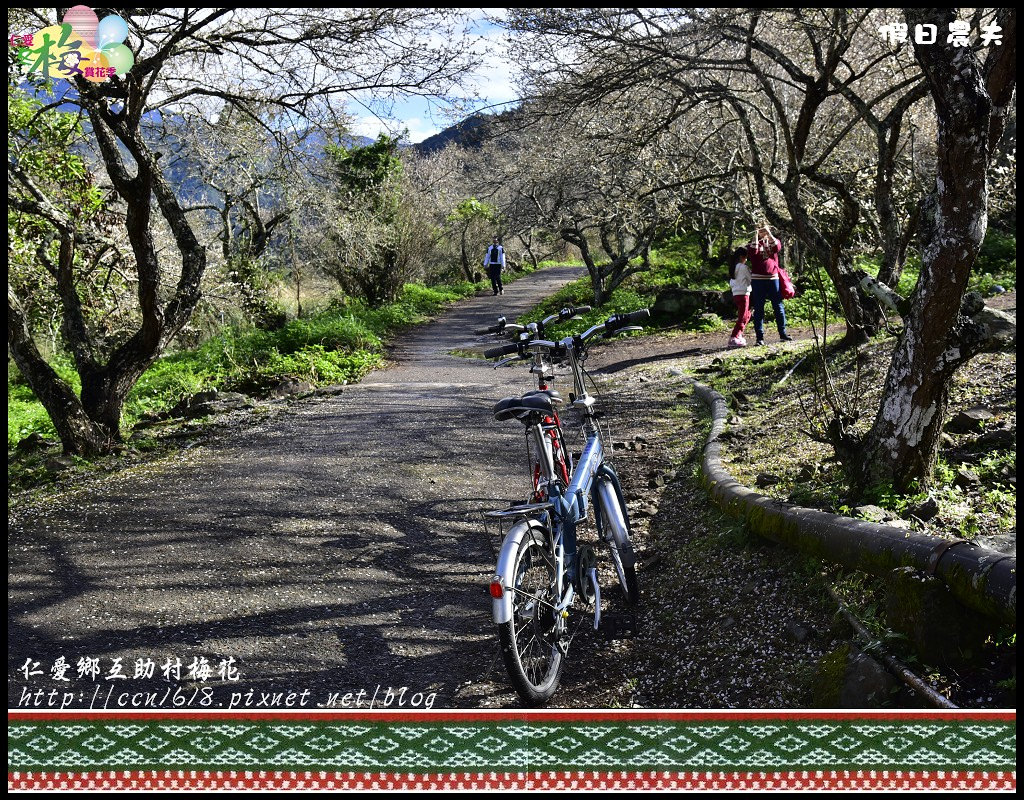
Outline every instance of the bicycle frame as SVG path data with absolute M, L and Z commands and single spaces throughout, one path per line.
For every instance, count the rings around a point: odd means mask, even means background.
M 565 652 L 569 642 L 561 640 L 569 607 L 584 589 L 583 582 L 589 580 L 593 588 L 595 630 L 599 626 L 601 602 L 596 567 L 590 566 L 585 576 L 577 562 L 583 555 L 577 549 L 576 526 L 587 519 L 589 507 L 593 503 L 598 533 L 618 554 L 617 568 L 622 576 L 624 562 L 632 569 L 635 563 L 622 555 L 629 552 L 629 525 L 620 484 L 614 471 L 605 461 L 605 449 L 594 411 L 594 399 L 587 393 L 582 370 L 583 345 L 592 334 L 621 330 L 637 315 L 627 318 L 611 318 L 607 323 L 595 326 L 580 336 L 566 338 L 557 343 L 543 340 L 523 341 L 519 348 L 520 358 L 525 358 L 528 350 L 535 358 L 530 371 L 538 374 L 540 391 L 547 389 L 547 379 L 553 372 L 543 355 L 557 351 L 567 358 L 573 377 L 572 405 L 581 413 L 586 440 L 580 456 L 567 475 L 564 459 L 560 470 L 556 462 L 555 447 L 564 455 L 559 417 L 546 415 L 528 426 L 527 434 L 533 441 L 539 460 L 535 470 L 535 489 L 532 502 L 503 511 L 487 512 L 492 516 L 519 519 L 507 533 L 501 546 L 491 587 L 493 620 L 498 625 L 510 623 L 514 613 L 516 559 L 525 538 L 535 531 L 543 533 L 554 570 L 552 601 L 559 649 Z M 493 352 L 492 357 L 510 352 L 507 346 Z
M 587 392 L 582 377 L 582 368 L 570 349 L 570 365 L 573 375 L 575 406 L 581 409 L 584 417 L 584 429 L 587 439 L 580 457 L 572 469 L 571 480 L 557 473 L 552 444 L 555 439 L 554 428 L 561 429 L 556 417 L 553 426 L 545 421 L 529 427 L 528 432 L 541 456 L 541 473 L 535 492 L 534 503 L 522 507 L 524 515 L 533 510 L 547 512 L 553 535 L 550 540 L 551 555 L 556 566 L 556 584 L 559 600 L 554 610 L 562 613 L 574 602 L 577 591 L 572 575 L 567 575 L 577 556 L 576 525 L 586 520 L 590 497 L 596 496 L 604 509 L 616 506 L 607 495 L 593 493 L 595 478 L 604 466 L 604 449 L 599 430 L 593 418 L 593 400 Z M 498 576 L 510 576 L 515 556 L 523 537 L 530 531 L 529 521 L 525 520 L 514 527 L 505 538 L 497 561 L 496 572 Z M 495 623 L 501 624 L 511 619 L 513 604 L 512 591 L 504 591 L 501 598 L 493 597 L 492 610 Z M 542 351 L 551 343 L 540 341 L 528 345 L 535 353 L 534 372 L 542 369 Z M 618 523 L 611 528 L 628 537 L 626 524 L 618 514 Z M 600 592 L 595 579 L 594 588 L 597 597 L 595 627 L 599 624 Z M 568 484 L 564 492 L 558 484 L 559 476 Z M 547 499 L 539 492 L 546 488 Z M 571 339 L 563 341 L 571 344 Z

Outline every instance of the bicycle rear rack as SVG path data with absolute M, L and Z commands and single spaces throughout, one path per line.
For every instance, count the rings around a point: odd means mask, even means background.
M 542 512 L 548 511 L 554 507 L 554 503 L 547 501 L 547 502 L 523 504 L 515 506 L 511 506 L 506 509 L 483 512 L 484 517 L 495 519 L 503 519 L 532 516 Z

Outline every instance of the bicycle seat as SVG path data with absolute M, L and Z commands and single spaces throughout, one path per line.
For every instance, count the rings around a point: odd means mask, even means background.
M 497 403 L 493 409 L 494 416 L 497 421 L 503 421 L 514 418 L 528 425 L 531 424 L 530 415 L 550 415 L 554 413 L 552 398 L 546 391 L 535 391 L 522 396 L 505 398 Z
M 553 389 L 546 389 L 544 390 L 535 390 L 525 393 L 522 397 L 526 397 L 544 394 L 551 398 L 552 405 L 557 405 L 564 402 L 562 397 L 558 391 Z

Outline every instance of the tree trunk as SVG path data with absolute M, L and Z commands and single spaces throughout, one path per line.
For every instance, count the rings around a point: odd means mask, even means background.
M 8 326 L 9 348 L 16 364 L 37 398 L 46 410 L 62 443 L 65 454 L 92 457 L 101 454 L 109 445 L 108 432 L 90 418 L 72 389 L 53 369 L 40 354 L 33 341 L 26 316 L 20 303 L 9 286 L 8 291 Z
M 865 297 L 859 288 L 860 275 L 853 268 L 851 263 L 833 253 L 834 262 L 827 270 L 836 288 L 846 323 L 845 341 L 852 345 L 864 343 L 879 332 L 881 325 L 881 317 L 877 304 L 872 299 Z
M 841 248 L 829 244 L 800 206 L 793 202 L 790 207 L 795 228 L 804 250 L 810 251 L 816 261 L 824 267 L 836 290 L 846 323 L 845 343 L 851 345 L 863 343 L 880 330 L 881 318 L 877 305 L 873 306 L 861 293 L 859 287 L 860 276 L 841 252 Z
M 585 234 L 574 229 L 563 229 L 560 233 L 562 239 L 578 248 L 591 279 L 594 297 L 593 306 L 600 307 L 606 300 L 606 293 L 604 283 L 604 276 L 600 268 L 594 260 Z
M 473 282 L 473 273 L 468 256 L 467 247 L 467 228 L 463 228 L 461 235 L 461 263 L 463 271 L 467 281 Z
M 923 265 L 917 288 L 911 298 L 912 312 L 904 320 L 905 330 L 896 347 L 884 388 L 882 403 L 870 432 L 843 458 L 855 489 L 863 490 L 877 484 L 891 484 L 897 491 L 906 492 L 916 483 L 919 489 L 928 486 L 937 457 L 939 438 L 945 418 L 950 380 L 958 367 L 985 348 L 988 329 L 963 315 L 960 303 L 987 227 L 987 174 L 991 141 L 1002 130 L 999 121 L 1015 85 L 1012 47 L 995 48 L 988 65 L 988 86 L 973 51 L 940 43 L 914 47 L 929 82 L 938 118 L 936 185 L 922 229 Z M 953 13 L 906 9 L 908 23 L 937 23 L 945 30 Z M 1002 22 L 1011 43 L 1015 35 L 1015 12 L 1007 10 Z

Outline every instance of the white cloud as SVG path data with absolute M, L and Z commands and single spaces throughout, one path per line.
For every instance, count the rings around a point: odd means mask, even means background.
M 421 97 L 396 98 L 387 109 L 378 108 L 372 93 L 359 93 L 354 96 L 350 108 L 357 116 L 351 127 L 354 133 L 373 138 L 383 132 L 398 136 L 408 127 L 408 141 L 417 143 L 463 119 L 474 110 L 497 113 L 518 99 L 512 62 L 508 54 L 509 43 L 507 31 L 492 22 L 497 12 L 505 13 L 503 9 L 487 9 L 473 15 L 474 39 L 472 47 L 483 63 L 465 80 L 465 86 L 452 90 L 451 98 L 458 106 L 454 109 L 440 100 Z M 371 108 L 379 112 L 384 120 L 366 112 Z
M 355 119 L 350 127 L 354 134 L 375 139 L 381 132 L 393 136 L 403 135 L 407 132 L 407 140 L 414 144 L 418 143 L 442 130 L 448 124 L 440 124 L 434 120 L 417 117 L 411 117 L 394 120 L 382 120 L 376 117 L 368 116 Z

